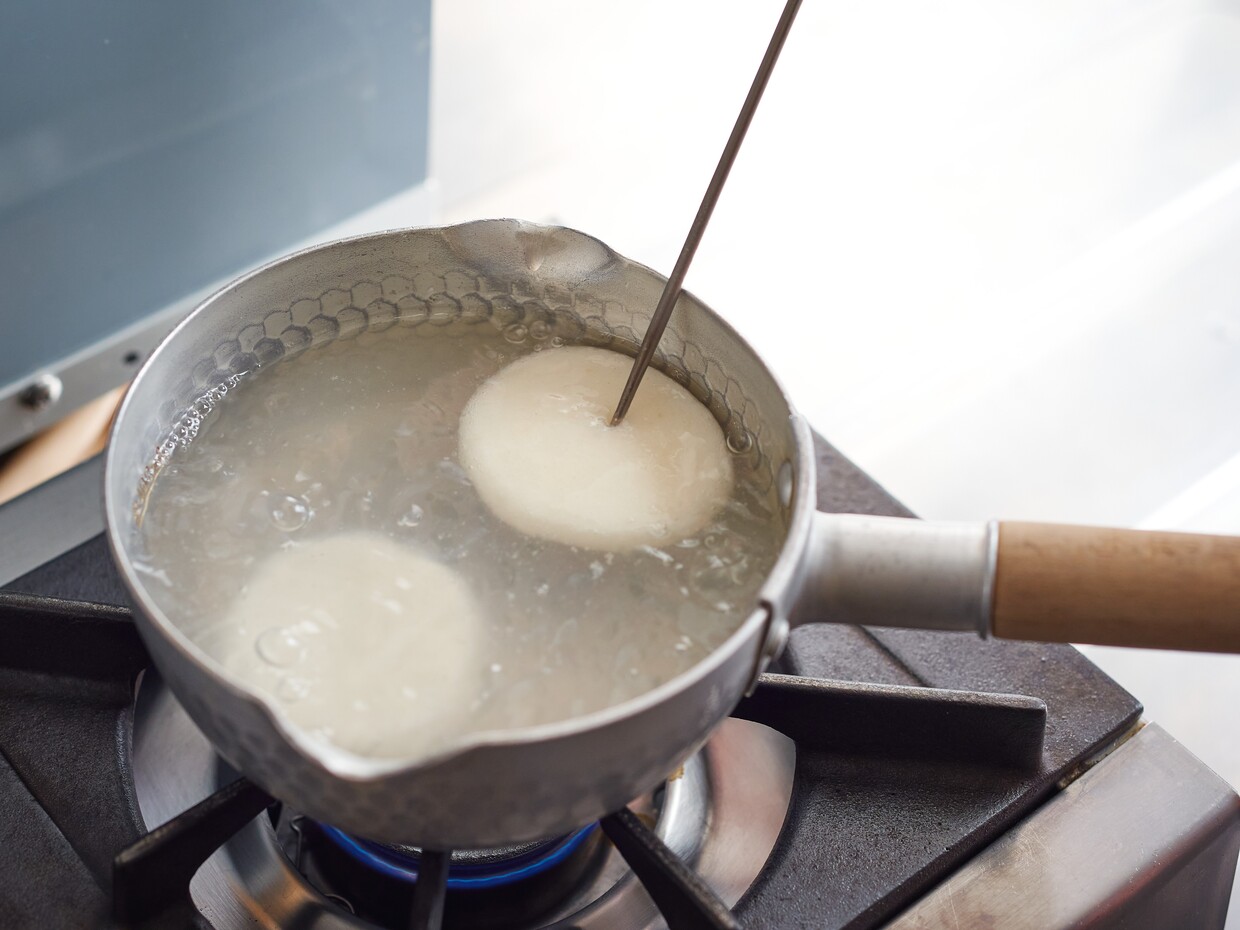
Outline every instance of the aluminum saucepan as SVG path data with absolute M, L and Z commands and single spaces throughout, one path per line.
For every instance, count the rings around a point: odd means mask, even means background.
M 731 441 L 776 488 L 788 529 L 782 550 L 745 621 L 721 647 L 680 677 L 622 705 L 555 724 L 466 737 L 453 750 L 424 761 L 378 761 L 327 752 L 287 722 L 278 707 L 211 660 L 158 605 L 134 565 L 142 506 L 161 470 L 195 436 L 200 418 L 220 394 L 263 367 L 337 339 L 392 326 L 452 326 L 541 321 L 567 341 L 635 351 L 665 279 L 578 231 L 497 219 L 452 227 L 392 231 L 335 242 L 285 257 L 240 278 L 203 302 L 164 340 L 139 371 L 116 418 L 106 459 L 105 504 L 109 544 L 133 600 L 136 623 L 154 662 L 184 708 L 225 759 L 274 796 L 319 820 L 373 839 L 444 849 L 496 846 L 564 834 L 618 808 L 663 780 L 699 747 L 781 649 L 792 623 L 816 620 L 991 632 L 1023 638 L 1117 641 L 1240 650 L 1240 545 L 1232 539 L 1076 530 L 1058 527 L 934 525 L 911 520 L 816 513 L 812 434 L 762 360 L 729 325 L 688 292 L 681 297 L 655 362 L 678 377 L 713 411 Z

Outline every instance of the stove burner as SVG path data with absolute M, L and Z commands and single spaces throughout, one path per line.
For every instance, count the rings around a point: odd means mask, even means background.
M 560 838 L 497 849 L 453 851 L 448 858 L 443 926 L 477 929 L 532 926 L 597 874 L 608 852 L 597 823 Z M 351 835 L 335 827 L 295 815 L 277 822 L 277 838 L 300 874 L 317 890 L 329 898 L 346 902 L 350 911 L 380 927 L 406 928 L 420 876 L 428 866 L 422 851 L 416 847 L 380 843 Z
M 471 850 L 455 850 L 451 855 L 447 884 L 448 891 L 496 888 L 531 879 L 564 863 L 585 846 L 597 827 L 596 823 L 562 838 L 497 849 Z M 384 844 L 356 837 L 329 825 L 315 823 L 313 827 L 361 863 L 391 878 L 411 883 L 418 879 L 421 850 L 416 847 Z
M 277 817 L 260 816 L 249 822 L 203 864 L 189 885 L 193 903 L 214 930 L 239 930 L 256 926 L 313 926 L 318 930 L 357 930 L 362 926 L 406 926 L 414 885 L 363 864 L 317 825 L 282 806 Z M 730 718 L 720 726 L 701 752 L 687 761 L 681 775 L 630 805 L 666 846 L 731 908 L 746 892 L 771 854 L 790 805 L 796 748 L 790 739 L 763 725 Z M 499 926 L 529 930 L 554 926 L 590 930 L 651 930 L 666 926 L 648 892 L 600 830 L 588 828 L 576 849 L 532 878 L 484 890 L 450 890 L 449 900 L 478 899 L 484 912 L 508 895 L 521 901 L 521 916 L 514 921 L 462 912 L 461 926 Z M 133 776 L 138 807 L 147 826 L 163 824 L 236 779 L 237 773 L 220 759 L 152 669 L 146 671 L 138 688 L 133 727 Z M 572 834 L 541 854 L 548 859 L 579 834 Z M 495 854 L 471 854 L 476 862 Z M 392 909 L 380 899 L 392 895 Z M 550 892 L 539 900 L 539 885 Z M 402 918 L 378 919 L 397 912 Z

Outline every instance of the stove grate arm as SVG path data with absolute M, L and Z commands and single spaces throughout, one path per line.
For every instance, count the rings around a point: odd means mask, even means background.
M 162 922 L 172 927 L 179 914 L 194 913 L 189 893 L 189 883 L 204 861 L 238 831 L 275 801 L 247 779 L 240 778 L 193 807 L 154 829 L 118 854 L 113 863 L 113 916 L 120 927 L 148 927 Z
M 730 911 L 709 886 L 674 853 L 629 808 L 622 808 L 601 820 L 602 829 L 640 880 L 661 913 L 669 930 L 740 930 L 740 926 Z
M 449 852 L 424 849 L 419 857 L 418 876 L 414 886 L 414 895 L 409 930 L 442 930 L 450 856 Z

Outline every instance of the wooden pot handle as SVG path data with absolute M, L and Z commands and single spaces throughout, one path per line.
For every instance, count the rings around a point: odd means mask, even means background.
M 1015 522 L 999 523 L 996 570 L 994 579 L 992 633 L 1004 638 L 1240 653 L 1240 537 L 1219 536 Z

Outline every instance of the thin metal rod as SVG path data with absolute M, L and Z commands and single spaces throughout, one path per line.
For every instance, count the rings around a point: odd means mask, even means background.
M 647 330 L 610 424 L 618 425 L 627 413 L 637 389 L 651 360 L 682 290 L 684 279 L 766 86 L 802 0 L 788 0 L 704 196 L 672 273 L 668 280 Z

